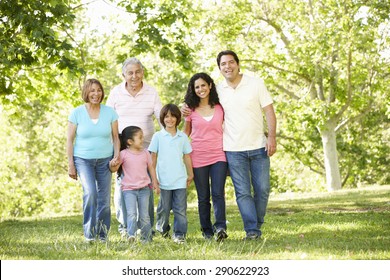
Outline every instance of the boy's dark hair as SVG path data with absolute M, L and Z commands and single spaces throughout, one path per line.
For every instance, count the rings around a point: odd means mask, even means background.
M 213 80 L 208 74 L 204 73 L 198 73 L 194 75 L 193 75 L 190 80 L 188 84 L 187 92 L 185 96 L 184 101 L 191 109 L 194 109 L 198 107 L 200 102 L 200 97 L 196 95 L 195 90 L 195 81 L 199 79 L 203 79 L 207 84 L 212 86 L 211 87 L 209 97 L 209 105 L 214 108 L 214 105 L 219 104 L 219 100 L 215 84 Z
M 234 51 L 228 50 L 227 50 L 220 52 L 217 56 L 217 64 L 220 69 L 220 65 L 221 57 L 225 55 L 232 55 L 234 59 L 237 63 L 238 65 L 239 63 L 239 59 L 237 55 Z
M 169 112 L 170 112 L 172 116 L 176 117 L 176 127 L 180 124 L 181 120 L 181 112 L 179 108 L 174 104 L 171 103 L 169 104 L 164 105 L 160 112 L 160 122 L 163 126 L 165 128 L 166 126 L 164 122 L 164 119 L 168 113 Z

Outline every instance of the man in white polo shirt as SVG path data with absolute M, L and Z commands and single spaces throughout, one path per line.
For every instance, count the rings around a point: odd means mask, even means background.
M 129 58 L 124 61 L 122 68 L 122 74 L 124 78 L 123 82 L 112 89 L 106 103 L 107 106 L 113 107 L 119 116 L 118 122 L 120 134 L 126 126 L 138 126 L 143 130 L 144 138 L 144 148 L 147 149 L 150 143 L 152 137 L 155 131 L 154 126 L 153 115 L 158 121 L 162 106 L 160 98 L 156 90 L 143 81 L 144 73 L 144 68 L 141 62 L 136 58 Z M 119 229 L 120 232 L 126 234 L 126 224 L 127 218 L 125 206 L 120 188 L 120 177 L 117 181 L 114 194 L 114 203 L 116 210 L 116 217 L 120 224 Z M 154 222 L 154 201 L 153 190 L 151 190 L 149 205 L 149 212 L 152 229 Z
M 217 57 L 217 63 L 221 73 L 225 79 L 217 88 L 218 95 L 225 114 L 223 141 L 223 147 L 226 153 L 230 173 L 235 189 L 236 199 L 244 225 L 246 236 L 243 240 L 254 240 L 260 238 L 262 233 L 260 229 L 263 223 L 269 196 L 270 186 L 270 158 L 276 151 L 276 118 L 271 97 L 263 81 L 240 73 L 239 57 L 232 51 L 228 50 L 219 53 Z M 265 114 L 268 128 L 268 136 L 265 135 L 263 125 L 263 113 Z M 253 186 L 253 195 L 251 190 Z

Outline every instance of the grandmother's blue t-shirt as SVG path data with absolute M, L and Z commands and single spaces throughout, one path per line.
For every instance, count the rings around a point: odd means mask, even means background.
M 68 119 L 69 121 L 77 126 L 74 147 L 74 156 L 86 159 L 99 159 L 113 156 L 112 123 L 118 120 L 118 115 L 112 108 L 102 104 L 100 104 L 100 112 L 98 120 L 96 124 L 91 120 L 85 105 L 81 105 L 73 110 Z

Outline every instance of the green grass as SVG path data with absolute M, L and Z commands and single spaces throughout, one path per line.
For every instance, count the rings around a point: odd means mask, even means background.
M 186 244 L 178 245 L 157 235 L 151 244 L 144 245 L 139 243 L 130 244 L 121 240 L 119 234 L 116 230 L 118 224 L 113 217 L 109 243 L 85 244 L 82 233 L 82 215 L 73 216 L 7 220 L 0 223 L 0 259 L 29 260 L 33 259 L 86 260 L 100 259 L 105 260 L 149 259 L 154 260 L 185 260 L 190 259 L 205 260 L 274 259 L 281 260 L 319 259 L 323 260 L 332 259 L 362 259 L 367 260 L 390 259 L 390 186 L 382 186 L 333 193 L 307 194 L 286 194 L 271 197 L 261 240 L 245 242 L 241 241 L 244 236 L 242 222 L 236 205 L 233 201 L 227 206 L 228 230 L 229 238 L 223 243 L 203 240 L 200 233 L 196 206 L 190 205 L 188 211 L 189 228 Z

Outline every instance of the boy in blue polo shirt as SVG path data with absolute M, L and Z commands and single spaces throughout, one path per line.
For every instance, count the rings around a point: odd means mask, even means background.
M 186 214 L 187 204 L 187 194 L 186 189 L 190 184 L 193 179 L 193 175 L 192 164 L 190 156 L 192 149 L 189 141 L 187 135 L 177 129 L 181 119 L 181 113 L 178 107 L 173 104 L 167 104 L 160 110 L 160 122 L 165 128 L 154 134 L 148 149 L 152 154 L 153 163 L 156 169 L 161 191 L 157 211 L 157 217 L 156 230 L 161 233 L 163 237 L 169 237 L 169 233 L 170 227 L 169 223 L 170 211 L 172 210 L 174 215 L 173 238 L 174 242 L 179 243 L 184 243 L 187 230 L 187 218 Z

